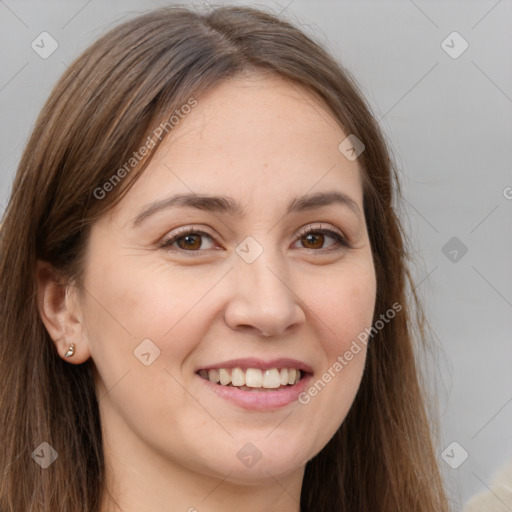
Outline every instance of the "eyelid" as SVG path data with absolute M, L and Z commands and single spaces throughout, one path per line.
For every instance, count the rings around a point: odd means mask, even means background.
M 298 233 L 301 237 L 312 232 L 321 231 L 325 231 L 334 233 L 345 239 L 344 235 L 336 228 L 326 227 L 321 224 L 322 223 L 316 222 L 318 223 L 312 223 L 308 224 L 300 229 Z

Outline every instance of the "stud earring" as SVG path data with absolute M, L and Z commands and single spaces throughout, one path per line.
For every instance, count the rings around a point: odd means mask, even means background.
M 65 357 L 68 358 L 74 355 L 75 351 L 75 345 L 76 344 L 72 343 L 69 348 L 65 354 Z

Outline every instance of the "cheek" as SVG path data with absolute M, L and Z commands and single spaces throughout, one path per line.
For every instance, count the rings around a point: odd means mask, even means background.
M 333 271 L 329 278 L 318 280 L 317 286 L 311 281 L 307 297 L 307 302 L 315 314 L 319 327 L 323 327 L 325 352 L 333 358 L 343 351 L 347 350 L 353 340 L 366 328 L 370 327 L 373 318 L 376 296 L 376 280 L 373 266 L 370 260 L 367 264 L 347 265 L 338 271 Z
M 99 398 L 108 396 L 108 401 L 116 406 L 103 407 L 103 412 L 113 421 L 114 410 L 119 412 L 132 430 L 142 433 L 147 429 L 147 424 L 156 425 L 162 423 L 176 432 L 184 429 L 177 417 L 175 410 L 194 410 L 197 417 L 202 417 L 197 405 L 183 390 L 184 379 L 180 368 L 200 342 L 206 321 L 205 312 L 201 308 L 202 298 L 219 279 L 213 271 L 190 280 L 190 272 L 181 271 L 161 265 L 129 268 L 128 263 L 120 258 L 117 264 L 95 265 L 95 273 L 89 275 L 87 286 L 89 292 L 86 308 L 87 334 L 91 346 L 92 358 L 97 369 L 97 382 Z
M 314 314 L 312 317 L 318 332 L 323 334 L 319 337 L 319 345 L 323 353 L 323 365 L 299 401 L 308 411 L 308 429 L 315 433 L 318 450 L 331 438 L 344 420 L 355 398 L 364 370 L 367 350 L 364 335 L 372 326 L 376 295 L 376 282 L 373 265 L 346 265 L 342 271 L 333 272 L 329 280 L 321 279 L 322 283 L 329 282 L 329 287 L 310 285 L 307 302 Z M 322 422 L 318 423 L 318 418 L 323 418 Z
M 120 258 L 116 265 L 96 265 L 95 273 L 89 277 L 89 285 L 95 296 L 102 299 L 91 302 L 91 307 L 109 324 L 118 323 L 135 338 L 153 336 L 162 337 L 187 320 L 195 306 L 216 282 L 215 272 L 195 272 L 192 280 L 190 269 L 173 267 L 167 264 L 134 265 Z
M 142 364 L 137 355 L 150 353 L 145 362 L 149 359 L 153 368 L 178 368 L 201 340 L 210 321 L 205 305 L 208 301 L 208 295 L 225 273 L 224 269 L 194 270 L 192 280 L 190 268 L 179 268 L 160 263 L 135 266 L 131 262 L 119 257 L 114 265 L 113 261 L 95 265 L 95 272 L 89 275 L 87 285 L 89 293 L 86 304 L 87 335 L 91 345 L 92 355 L 101 374 L 107 379 L 109 374 L 118 375 L 130 368 L 139 368 Z

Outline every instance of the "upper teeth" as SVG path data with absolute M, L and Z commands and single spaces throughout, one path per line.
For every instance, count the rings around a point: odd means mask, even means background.
M 246 386 L 254 388 L 278 388 L 283 385 L 292 385 L 300 380 L 300 370 L 293 368 L 287 368 L 279 369 L 275 368 L 263 370 L 256 368 L 249 368 L 245 370 L 238 368 L 228 369 L 222 368 L 218 369 L 202 370 L 199 373 L 202 377 L 207 378 L 212 382 L 226 386 L 230 384 L 233 386 Z

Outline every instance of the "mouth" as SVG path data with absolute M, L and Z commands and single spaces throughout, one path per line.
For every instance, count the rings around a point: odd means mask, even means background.
M 252 368 L 235 367 L 233 368 L 213 368 L 208 370 L 202 369 L 197 372 L 200 377 L 220 386 L 236 388 L 243 391 L 253 392 L 278 391 L 294 386 L 305 377 L 306 372 L 297 368 L 292 367 L 274 368 Z
M 212 393 L 217 397 L 248 411 L 270 412 L 294 403 L 309 385 L 312 381 L 313 371 L 312 367 L 305 363 L 296 359 L 284 358 L 275 359 L 270 361 L 257 358 L 245 358 L 221 362 L 208 366 L 199 367 L 196 371 L 197 376 L 204 384 L 205 389 Z

